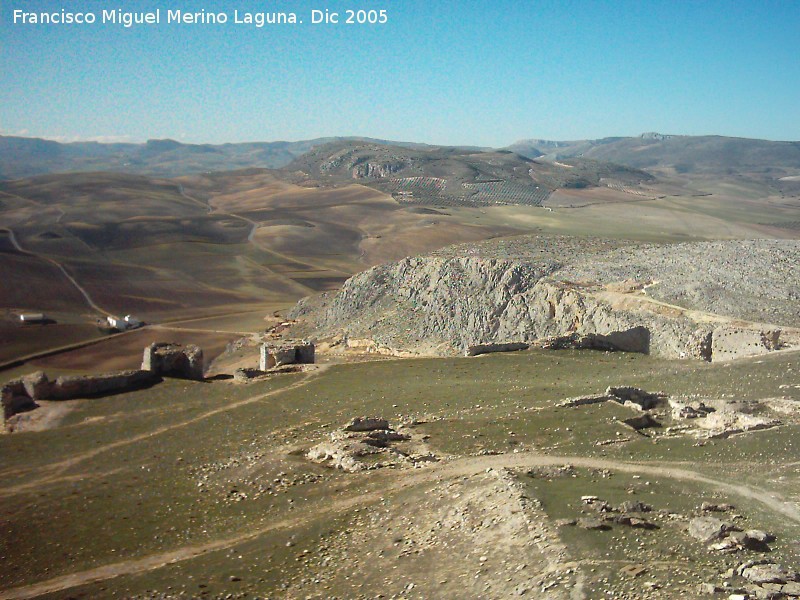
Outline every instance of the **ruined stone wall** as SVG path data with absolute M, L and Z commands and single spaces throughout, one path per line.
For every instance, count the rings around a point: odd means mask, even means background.
M 777 349 L 780 345 L 780 330 L 763 331 L 743 328 L 723 328 L 714 329 L 711 341 L 711 361 L 716 362 L 728 361 L 748 356 L 762 355 Z
M 80 398 L 88 398 L 140 389 L 154 384 L 160 381 L 160 377 L 150 371 L 130 370 L 97 375 L 75 376 L 61 376 L 51 381 L 44 372 L 37 372 L 6 383 L 0 391 L 2 410 L 3 424 L 14 415 L 37 408 L 36 400 L 66 400 Z
M 144 350 L 142 366 L 142 370 L 149 371 L 161 376 L 195 380 L 204 380 L 204 359 L 202 349 L 195 345 L 184 346 L 172 343 L 153 343 Z
M 315 361 L 315 347 L 313 343 L 305 341 L 295 343 L 287 343 L 282 345 L 262 344 L 260 351 L 259 370 L 264 371 L 285 365 L 296 364 L 313 364 Z

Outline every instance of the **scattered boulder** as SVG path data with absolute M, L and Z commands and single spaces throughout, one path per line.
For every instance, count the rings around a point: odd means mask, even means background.
M 234 370 L 233 377 L 234 381 L 238 383 L 245 383 L 259 377 L 264 375 L 266 373 L 258 369 L 244 368 L 238 368 Z
M 714 517 L 697 517 L 690 520 L 688 534 L 704 543 L 708 543 L 720 539 L 731 529 L 730 525 Z
M 732 505 L 727 503 L 715 504 L 716 503 L 702 502 L 700 509 L 705 512 L 728 512 L 736 508 Z
M 142 370 L 149 371 L 161 376 L 203 381 L 204 377 L 204 361 L 202 349 L 195 345 L 184 346 L 172 343 L 153 343 L 144 350 Z
M 636 501 L 628 500 L 630 501 L 625 501 L 619 506 L 619 511 L 625 513 L 635 512 L 639 513 L 650 512 L 653 510 L 651 505 L 649 505 L 637 500 Z
M 648 530 L 659 529 L 658 525 L 649 521 L 625 514 L 621 514 L 613 518 L 613 522 L 622 525 L 626 525 L 634 528 L 638 528 Z
M 596 530 L 600 531 L 609 530 L 610 526 L 602 520 L 592 517 L 584 517 L 577 520 L 577 525 L 583 529 L 592 530 Z
M 349 424 L 345 426 L 344 430 L 352 432 L 365 432 L 379 430 L 389 430 L 389 422 L 385 419 L 373 417 L 355 417 Z
M 656 407 L 665 396 L 660 393 L 651 393 L 636 387 L 624 386 L 609 386 L 606 390 L 606 394 L 621 404 L 625 404 L 629 402 L 639 407 L 644 410 L 648 410 Z
M 800 597 L 800 583 L 796 582 L 788 582 L 782 586 L 781 591 L 784 594 L 790 596 Z
M 740 548 L 763 552 L 767 552 L 770 550 L 767 541 L 774 541 L 774 537 L 762 531 L 756 530 L 752 530 L 744 532 L 738 531 L 730 532 L 725 540 L 732 540 Z
M 742 577 L 753 583 L 759 584 L 772 583 L 784 584 L 798 581 L 798 574 L 790 571 L 778 564 L 767 562 L 762 563 L 756 562 L 749 562 L 740 566 L 737 570 Z

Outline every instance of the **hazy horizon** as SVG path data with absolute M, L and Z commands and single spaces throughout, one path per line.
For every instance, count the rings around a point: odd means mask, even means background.
M 21 7 L 6 3 L 0 15 L 1 54 L 6 67 L 0 75 L 0 133 L 67 141 L 141 142 L 149 138 L 169 138 L 188 143 L 228 143 L 355 136 L 450 145 L 502 147 L 521 139 L 573 140 L 636 136 L 651 131 L 676 135 L 711 135 L 785 141 L 800 139 L 800 65 L 795 56 L 796 31 L 800 28 L 800 7 L 787 2 L 674 4 L 665 2 L 513 2 L 476 3 L 404 1 L 373 8 L 386 10 L 386 24 L 310 24 L 311 10 L 342 12 L 349 6 L 338 0 L 319 3 L 297 0 L 269 8 L 216 0 L 192 4 L 193 11 L 225 15 L 227 23 L 167 23 L 166 10 L 187 8 L 140 0 L 125 3 L 124 10 L 143 14 L 161 9 L 159 24 L 101 23 L 104 11 L 118 12 L 121 7 L 94 0 L 78 0 L 68 11 L 96 14 L 95 24 L 23 24 L 20 13 L 63 11 L 55 0 L 40 0 Z M 296 14 L 297 24 L 235 24 L 245 11 L 268 8 Z

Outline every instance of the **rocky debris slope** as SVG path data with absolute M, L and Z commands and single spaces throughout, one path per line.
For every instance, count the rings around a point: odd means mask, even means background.
M 651 438 L 690 435 L 699 439 L 714 439 L 781 426 L 784 422 L 793 424 L 800 415 L 800 405 L 788 399 L 778 398 L 768 398 L 746 401 L 722 398 L 696 398 L 690 399 L 673 397 L 661 392 L 648 392 L 638 388 L 626 386 L 609 386 L 604 393 L 568 398 L 555 404 L 560 408 L 576 408 L 598 403 L 614 401 L 635 411 L 635 416 L 620 421 L 640 434 Z M 663 433 L 643 432 L 654 428 L 658 430 L 663 429 Z M 782 420 L 776 417 L 776 413 L 782 415 Z
M 711 360 L 715 350 L 720 357 L 737 358 L 753 351 L 767 352 L 793 343 L 800 323 L 797 301 L 800 296 L 800 242 L 787 240 L 752 240 L 650 245 L 558 236 L 526 236 L 477 244 L 457 246 L 427 256 L 410 258 L 372 268 L 347 280 L 339 292 L 301 301 L 292 316 L 306 319 L 305 333 L 319 337 L 366 338 L 387 349 L 432 354 L 456 354 L 480 344 L 528 343 L 545 339 L 573 341 L 573 346 L 637 351 L 672 357 L 691 356 Z
M 348 472 L 356 472 L 389 466 L 414 465 L 435 461 L 436 457 L 426 449 L 419 439 L 414 439 L 407 426 L 401 426 L 399 432 L 392 429 L 386 419 L 375 417 L 357 417 L 342 428 L 331 433 L 329 439 L 314 446 L 306 454 L 308 460 Z

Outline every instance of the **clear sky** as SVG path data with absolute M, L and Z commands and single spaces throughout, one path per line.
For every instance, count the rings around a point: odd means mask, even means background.
M 385 0 L 241 0 L 233 3 L 214 0 L 3 0 L 0 6 L 0 133 L 61 139 L 140 140 L 166 137 L 197 143 L 292 140 L 351 135 L 442 144 L 504 146 L 522 138 L 577 139 L 632 135 L 648 131 L 677 134 L 710 134 L 800 141 L 800 1 L 709 1 Z M 347 8 L 387 10 L 388 24 L 311 25 L 312 9 L 344 12 Z M 14 9 L 30 12 L 62 10 L 96 13 L 95 25 L 13 24 Z M 254 12 L 294 11 L 303 24 L 252 26 L 233 23 L 234 10 Z M 103 9 L 133 11 L 161 10 L 161 24 L 129 27 L 100 22 Z M 166 23 L 166 9 L 227 13 L 226 25 Z

